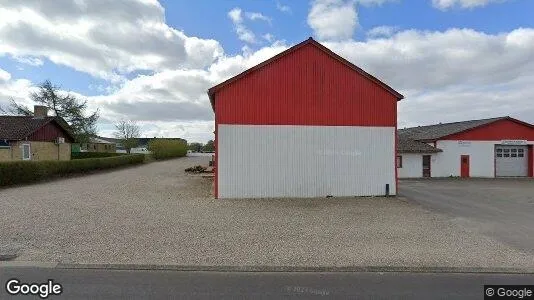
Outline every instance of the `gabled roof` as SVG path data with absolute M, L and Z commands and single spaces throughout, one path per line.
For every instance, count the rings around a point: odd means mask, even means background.
M 333 58 L 344 64 L 355 71 L 359 73 L 368 79 L 374 82 L 395 96 L 399 100 L 404 99 L 403 95 L 399 93 L 389 86 L 375 77 L 350 62 L 310 37 L 310 38 L 294 46 L 253 67 L 248 69 L 241 73 L 209 89 L 208 94 L 213 109 L 214 107 L 214 101 L 216 92 L 225 86 L 230 84 L 259 69 L 304 46 L 310 44 L 315 46 L 329 55 Z
M 97 136 L 96 139 L 102 141 L 102 143 L 113 143 L 118 144 L 116 143 L 121 143 L 121 139 L 105 137 Z M 152 140 L 157 138 L 155 137 L 151 137 L 153 138 L 137 138 L 139 146 L 146 146 Z M 177 140 L 181 141 L 186 142 L 186 140 L 182 138 L 158 138 L 156 139 L 169 140 Z
M 106 144 L 114 144 L 116 143 L 97 137 L 90 137 L 89 139 L 89 143 L 93 143 Z
M 525 125 L 533 127 L 532 125 L 507 116 L 503 117 L 500 117 L 476 120 L 448 123 L 442 123 L 433 125 L 413 127 L 399 130 L 398 135 L 415 140 L 428 141 L 433 141 L 450 135 L 459 133 L 502 120 L 510 120 Z
M 420 141 L 413 140 L 408 137 L 399 135 L 398 137 L 397 152 L 400 153 L 433 153 L 442 152 L 442 150 Z
M 121 140 L 120 139 L 108 137 L 96 136 L 97 140 L 98 139 L 106 142 L 115 144 L 120 143 Z
M 0 116 L 0 140 L 23 140 L 36 131 L 47 124 L 53 122 L 65 131 L 71 139 L 74 139 L 67 124 L 61 119 L 53 116 L 47 117 L 19 116 Z

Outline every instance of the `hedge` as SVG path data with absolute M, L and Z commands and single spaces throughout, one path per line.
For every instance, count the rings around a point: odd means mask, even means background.
M 187 145 L 185 142 L 178 140 L 159 139 L 155 139 L 150 141 L 148 150 L 151 151 L 153 157 L 158 160 L 163 159 L 171 158 L 180 157 L 186 156 L 187 152 Z
M 79 159 L 96 158 L 113 157 L 117 156 L 126 155 L 125 153 L 115 153 L 97 152 L 72 152 L 71 155 L 71 159 Z
M 67 161 L 26 161 L 0 162 L 0 186 L 7 186 L 17 184 L 29 183 L 64 176 L 71 174 L 82 174 L 90 171 L 108 169 L 123 166 L 143 163 L 145 158 L 144 154 L 132 154 L 112 157 L 100 158 L 79 159 Z

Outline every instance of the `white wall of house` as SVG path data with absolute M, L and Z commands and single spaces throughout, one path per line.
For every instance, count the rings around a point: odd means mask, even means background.
M 246 125 L 222 125 L 218 126 L 218 198 L 253 197 L 324 197 L 328 195 L 337 196 L 361 196 L 384 195 L 386 184 L 390 185 L 390 194 L 396 194 L 395 163 L 395 127 L 321 126 Z
M 434 165 L 440 153 L 399 153 L 398 155 L 402 156 L 403 163 L 402 168 L 398 168 L 398 174 L 399 178 L 419 178 L 423 177 L 423 155 L 431 155 L 431 177 L 435 177 Z
M 495 167 L 494 163 L 495 155 L 495 144 L 501 144 L 502 141 L 447 141 L 437 141 L 436 147 L 444 151 L 437 154 L 432 161 L 432 177 L 461 176 L 461 155 L 470 155 L 470 177 L 495 177 Z M 533 144 L 533 141 L 529 141 L 528 144 Z
M 399 156 L 402 156 L 402 167 L 398 169 L 398 174 L 399 178 L 418 178 L 423 176 L 422 169 L 422 154 L 416 153 L 417 154 L 407 153 L 400 153 Z

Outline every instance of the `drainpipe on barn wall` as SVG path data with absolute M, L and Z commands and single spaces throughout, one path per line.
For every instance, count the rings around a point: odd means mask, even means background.
M 530 177 L 534 177 L 534 145 L 530 145 L 527 147 L 527 151 L 528 159 L 527 157 L 528 167 L 528 176 Z

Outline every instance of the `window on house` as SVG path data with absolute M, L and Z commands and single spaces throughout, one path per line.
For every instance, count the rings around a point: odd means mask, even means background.
M 96 144 L 94 144 L 93 147 L 94 150 L 98 149 L 97 148 Z
M 31 158 L 30 144 L 23 144 L 22 147 L 22 159 L 25 160 L 30 160 Z
M 402 156 L 397 156 L 396 158 L 396 162 L 397 168 L 402 168 Z

